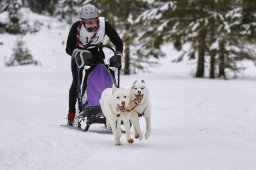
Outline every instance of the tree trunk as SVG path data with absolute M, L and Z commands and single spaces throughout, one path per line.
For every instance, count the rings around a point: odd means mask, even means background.
M 125 56 L 125 60 L 123 61 L 125 61 L 124 70 L 124 75 L 130 75 L 130 46 L 129 41 L 127 41 L 125 47 L 125 54 L 124 52 Z
M 206 31 L 207 30 L 203 29 L 199 31 L 198 38 L 198 54 L 197 69 L 195 77 L 204 77 L 204 64 L 205 60 L 204 56 L 205 52 L 205 37 Z
M 209 49 L 210 57 L 210 73 L 209 77 L 210 79 L 214 79 L 215 77 L 215 67 L 216 61 L 215 57 L 216 53 L 216 51 L 214 48 L 213 50 Z M 213 19 L 209 22 L 211 22 L 210 35 L 211 43 L 215 42 L 214 41 L 215 33 L 215 20 Z
M 221 41 L 219 45 L 219 77 L 224 77 L 222 78 L 226 79 L 225 70 L 225 42 L 223 41 Z
M 125 32 L 124 37 L 123 41 L 124 39 L 125 48 L 124 55 L 125 53 L 125 58 L 124 63 L 125 61 L 124 65 L 125 63 L 124 68 L 124 75 L 130 75 L 130 38 L 131 40 L 130 35 L 130 26 L 127 22 L 125 25 L 126 33 Z
M 210 61 L 210 74 L 209 78 L 214 79 L 215 77 L 215 64 L 216 62 L 215 57 L 215 53 L 213 52 L 211 52 Z

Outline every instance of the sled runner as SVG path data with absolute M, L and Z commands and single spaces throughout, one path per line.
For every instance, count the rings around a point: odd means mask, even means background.
M 111 129 L 104 128 L 106 127 L 104 126 L 101 126 L 97 127 L 97 129 L 90 130 L 90 132 L 92 132 L 102 134 L 113 134 Z M 69 129 L 78 131 L 83 132 L 85 132 L 83 128 L 79 128 L 74 126 L 64 125 L 59 125 L 62 127 Z M 124 129 L 123 131 L 122 129 L 122 133 L 125 133 Z
M 77 105 L 77 110 L 78 112 L 75 118 L 74 126 L 87 132 L 91 125 L 95 123 L 106 124 L 106 119 L 103 115 L 99 102 L 102 92 L 107 88 L 111 88 L 114 83 L 119 88 L 120 80 L 120 72 L 121 66 L 116 66 L 116 62 L 117 58 L 116 55 L 116 51 L 112 47 L 105 45 L 90 45 L 99 48 L 107 48 L 115 54 L 110 58 L 110 63 L 108 64 L 100 63 L 102 64 L 94 64 L 92 59 L 93 57 L 89 50 L 85 50 L 79 49 L 73 52 L 73 56 L 76 62 L 78 70 L 78 74 L 77 97 L 78 100 Z M 82 69 L 84 73 L 83 76 L 80 74 Z M 115 76 L 117 70 L 117 82 Z M 87 82 L 86 79 L 86 75 L 87 77 Z

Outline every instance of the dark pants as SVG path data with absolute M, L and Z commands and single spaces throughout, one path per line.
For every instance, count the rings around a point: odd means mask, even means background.
M 71 66 L 72 76 L 73 78 L 71 86 L 69 92 L 69 112 L 76 112 L 76 107 L 75 107 L 77 99 L 77 95 L 78 79 L 78 73 L 77 66 L 74 59 L 72 57 L 71 62 Z M 80 70 L 80 83 L 82 79 L 82 76 L 83 70 Z

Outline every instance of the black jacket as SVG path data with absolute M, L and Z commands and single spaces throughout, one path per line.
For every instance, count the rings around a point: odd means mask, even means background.
M 66 45 L 66 53 L 71 56 L 74 50 L 74 49 L 79 48 L 77 42 L 76 43 L 77 28 L 79 24 L 82 21 L 76 21 L 72 26 L 69 33 Z M 109 38 L 111 42 L 115 45 L 116 49 L 116 51 L 123 52 L 123 42 L 114 28 L 106 21 L 105 22 L 105 33 Z M 92 54 L 93 55 L 96 57 L 104 58 L 104 53 L 102 51 L 98 51 L 98 49 L 96 48 L 91 48 L 93 49 L 88 49 Z M 101 56 L 102 54 L 103 56 Z

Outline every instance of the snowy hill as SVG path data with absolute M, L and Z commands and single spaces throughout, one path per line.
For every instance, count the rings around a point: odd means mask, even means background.
M 131 145 L 127 144 L 123 135 L 121 139 L 123 145 L 119 147 L 115 146 L 112 135 L 101 133 L 103 125 L 97 124 L 91 126 L 90 131 L 85 133 L 63 128 L 58 125 L 66 123 L 66 116 L 68 108 L 68 92 L 71 81 L 70 58 L 65 52 L 65 46 L 61 43 L 66 40 L 69 28 L 53 19 L 47 18 L 41 18 L 46 24 L 39 33 L 25 36 L 23 37 L 35 59 L 40 60 L 43 66 L 24 66 L 7 68 L 3 66 L 5 56 L 9 57 L 17 37 L 6 34 L 0 34 L 0 41 L 4 43 L 0 47 L 0 75 L 1 79 L 0 88 L 0 115 L 1 133 L 0 156 L 0 169 L 9 170 L 36 170 L 41 169 L 46 170 L 93 169 L 97 170 L 108 169 L 115 170 L 119 169 L 126 170 L 156 169 L 175 170 L 256 170 L 256 164 L 255 160 L 256 154 L 256 128 L 255 124 L 256 118 L 255 92 L 256 70 L 253 66 L 244 72 L 245 78 L 227 81 L 221 80 L 195 79 L 190 75 L 195 66 L 182 63 L 171 63 L 169 58 L 163 59 L 160 66 L 153 68 L 151 73 L 126 76 L 121 76 L 121 86 L 128 88 L 135 79 L 144 79 L 149 86 L 151 99 L 153 107 L 152 116 L 152 135 L 149 140 L 137 141 Z M 165 47 L 168 56 L 178 55 L 175 51 Z M 46 25 L 51 25 L 52 30 Z M 143 125 L 144 132 L 144 122 L 140 121 Z

